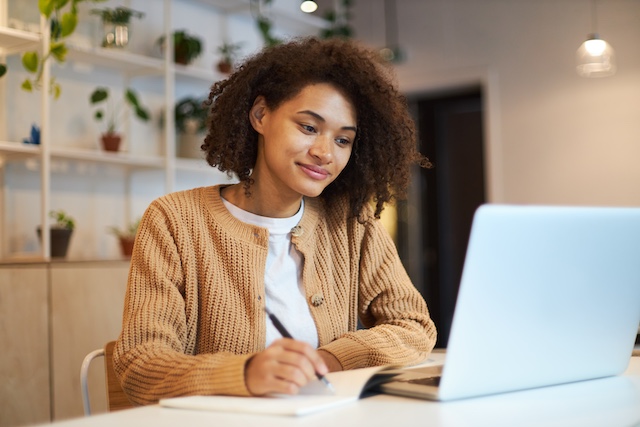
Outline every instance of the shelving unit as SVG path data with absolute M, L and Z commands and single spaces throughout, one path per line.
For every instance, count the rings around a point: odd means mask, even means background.
M 0 263 L 27 258 L 46 261 L 50 259 L 48 233 L 43 233 L 43 240 L 36 252 L 13 247 L 8 242 L 12 226 L 7 226 L 5 193 L 7 181 L 4 177 L 7 165 L 29 162 L 40 176 L 40 207 L 32 207 L 39 210 L 39 221 L 28 226 L 49 228 L 48 213 L 57 195 L 53 181 L 52 167 L 60 163 L 75 165 L 79 168 L 89 165 L 105 168 L 118 168 L 126 179 L 148 172 L 157 173 L 164 187 L 163 193 L 175 191 L 177 177 L 182 174 L 203 176 L 201 185 L 227 181 L 227 177 L 216 169 L 209 167 L 204 160 L 180 158 L 176 157 L 173 109 L 181 85 L 196 85 L 208 88 L 215 81 L 226 77 L 212 70 L 197 65 L 183 66 L 173 62 L 171 33 L 176 27 L 173 9 L 195 4 L 208 9 L 225 22 L 232 16 L 251 19 L 251 0 L 162 0 L 153 6 L 162 9 L 160 21 L 156 17 L 155 26 L 168 42 L 161 58 L 126 50 L 117 50 L 68 42 L 67 64 L 92 67 L 122 76 L 126 84 L 133 79 L 153 81 L 162 86 L 163 100 L 163 127 L 160 153 L 121 152 L 117 153 L 104 152 L 88 143 L 81 147 L 60 145 L 51 131 L 51 114 L 56 102 L 46 97 L 49 73 L 54 76 L 65 71 L 47 66 L 40 104 L 41 145 L 31 145 L 6 138 L 6 124 L 0 112 Z M 40 22 L 40 34 L 7 27 L 7 5 L 10 0 L 0 0 L 0 56 L 18 55 L 29 50 L 46 51 L 48 37 L 42 29 L 48 27 L 48 22 Z M 276 26 L 294 28 L 294 34 L 302 34 L 300 28 L 306 28 L 307 34 L 314 33 L 327 24 L 323 20 L 300 12 L 293 0 L 276 0 L 268 14 Z M 120 215 L 124 224 L 132 221 L 129 201 L 132 183 L 128 183 L 122 195 L 126 211 Z M 0 81 L 0 103 L 7 106 L 3 88 L 5 77 Z M 130 125 L 124 133 L 131 137 Z M 108 6 L 120 3 L 114 0 Z M 287 1 L 296 8 L 286 6 Z M 127 6 L 130 1 L 123 0 Z

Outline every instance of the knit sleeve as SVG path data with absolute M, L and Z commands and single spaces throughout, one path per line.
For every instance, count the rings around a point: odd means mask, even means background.
M 363 225 L 364 231 L 360 247 L 358 295 L 358 314 L 364 329 L 348 333 L 322 348 L 338 358 L 344 369 L 390 364 L 405 365 L 417 363 L 425 359 L 434 347 L 436 338 L 436 328 L 430 317 L 426 303 L 409 278 L 401 262 L 393 241 L 379 220 L 371 219 Z
M 172 212 L 173 206 L 156 202 L 150 204 L 141 221 L 132 257 L 125 302 L 122 332 L 117 341 L 114 357 L 114 367 L 125 392 L 133 403 L 140 404 L 156 403 L 160 398 L 188 395 L 207 395 L 214 394 L 249 395 L 244 379 L 244 366 L 251 354 L 238 355 L 229 353 L 195 354 L 198 314 L 197 304 L 198 298 L 196 286 L 186 287 L 180 252 L 174 237 L 184 225 L 184 212 Z

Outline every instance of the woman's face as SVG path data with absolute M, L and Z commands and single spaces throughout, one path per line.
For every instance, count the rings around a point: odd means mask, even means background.
M 336 179 L 345 167 L 350 157 L 356 134 L 357 119 L 354 106 L 340 91 L 330 84 L 322 83 L 306 86 L 295 96 L 272 110 L 267 107 L 263 97 L 257 98 L 250 113 L 251 123 L 259 135 L 257 160 L 252 176 L 259 191 L 267 191 L 278 197 L 299 197 L 303 196 L 316 197 L 332 182 Z

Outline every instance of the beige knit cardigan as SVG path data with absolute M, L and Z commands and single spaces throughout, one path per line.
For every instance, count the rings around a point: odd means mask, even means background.
M 264 349 L 266 332 L 264 276 L 268 245 L 268 230 L 240 222 L 227 211 L 220 196 L 220 185 L 172 193 L 151 202 L 141 221 L 132 257 L 125 300 L 122 331 L 117 341 L 114 357 L 115 370 L 130 401 L 139 404 L 153 403 L 164 397 L 202 394 L 248 395 L 244 374 L 245 363 L 254 354 Z M 303 282 L 309 307 L 318 331 L 319 348 L 334 355 L 345 369 L 387 364 L 408 364 L 423 361 L 435 344 L 436 331 L 424 301 L 410 281 L 399 259 L 394 243 L 379 221 L 366 209 L 364 224 L 347 217 L 347 203 L 327 211 L 319 199 L 305 199 L 305 211 L 292 241 L 303 256 Z M 358 316 L 365 329 L 357 330 Z

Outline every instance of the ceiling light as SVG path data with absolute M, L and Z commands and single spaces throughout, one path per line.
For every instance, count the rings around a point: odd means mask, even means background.
M 591 13 L 593 33 L 589 34 L 587 39 L 579 48 L 576 52 L 576 72 L 582 77 L 603 77 L 615 74 L 616 70 L 615 54 L 613 48 L 595 32 L 596 26 L 595 0 L 593 0 L 591 6 Z
M 306 13 L 311 13 L 316 11 L 318 7 L 317 3 L 315 1 L 311 0 L 305 0 L 301 2 L 300 8 L 301 10 Z

